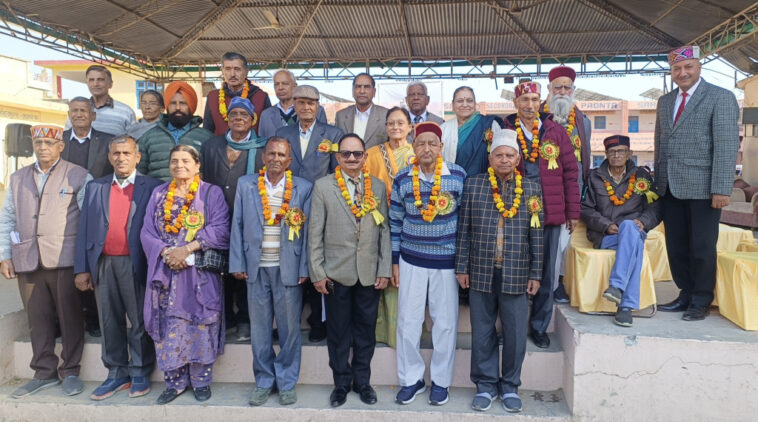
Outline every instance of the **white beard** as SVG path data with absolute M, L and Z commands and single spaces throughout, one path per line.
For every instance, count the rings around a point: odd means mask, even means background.
M 553 115 L 553 121 L 565 127 L 568 125 L 568 118 L 574 104 L 573 95 L 569 96 L 561 95 L 551 95 L 548 101 L 548 106 L 550 111 Z

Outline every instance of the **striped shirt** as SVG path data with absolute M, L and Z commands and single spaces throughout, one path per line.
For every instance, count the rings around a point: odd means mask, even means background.
M 279 262 L 281 231 L 281 224 L 272 226 L 264 224 L 263 229 L 263 236 L 261 254 L 260 267 L 274 267 L 279 266 Z M 278 212 L 283 202 L 285 183 L 285 177 L 282 177 L 276 186 L 272 186 L 266 173 L 265 178 L 266 189 L 269 202 L 269 207 L 273 217 Z

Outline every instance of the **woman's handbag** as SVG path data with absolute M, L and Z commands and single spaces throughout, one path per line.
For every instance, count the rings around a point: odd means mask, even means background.
M 225 250 L 209 248 L 202 252 L 202 250 L 195 252 L 195 267 L 199 270 L 207 271 L 224 275 L 228 272 L 229 264 L 229 251 Z M 210 186 L 205 195 L 205 201 L 204 206 L 205 216 L 209 216 L 208 209 L 208 195 L 210 190 Z

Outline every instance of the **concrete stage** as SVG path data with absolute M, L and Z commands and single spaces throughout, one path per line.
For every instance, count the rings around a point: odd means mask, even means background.
M 610 316 L 582 315 L 565 304 L 556 307 L 550 335 L 553 344 L 546 351 L 529 344 L 523 371 L 521 395 L 525 410 L 509 419 L 517 421 L 757 421 L 758 415 L 758 333 L 744 331 L 719 315 L 715 307 L 709 318 L 701 322 L 682 322 L 680 314 L 659 313 L 652 319 L 636 318 L 632 328 L 615 327 Z M 104 402 L 93 402 L 87 397 L 107 373 L 101 364 L 98 339 L 87 338 L 82 364 L 85 392 L 75 397 L 63 397 L 58 386 L 16 401 L 7 395 L 33 374 L 28 366 L 31 353 L 25 314 L 21 306 L 15 281 L 0 280 L 0 421 L 62 421 L 205 420 L 212 418 L 228 421 L 246 420 L 395 421 L 405 418 L 411 421 L 452 421 L 489 420 L 507 415 L 498 401 L 485 413 L 471 411 L 470 403 L 475 391 L 468 378 L 470 351 L 470 328 L 467 308 L 462 306 L 454 383 L 449 404 L 439 407 L 428 406 L 426 393 L 409 406 L 400 406 L 392 402 L 397 391 L 394 349 L 378 345 L 372 367 L 372 382 L 378 391 L 379 403 L 373 407 L 362 404 L 355 394 L 351 394 L 346 405 L 336 410 L 328 407 L 331 379 L 325 343 L 310 343 L 305 340 L 298 403 L 286 408 L 279 406 L 275 393 L 261 409 L 247 406 L 248 396 L 254 387 L 251 367 L 252 355 L 248 344 L 230 344 L 215 366 L 212 399 L 199 405 L 189 391 L 168 406 L 155 406 L 154 401 L 163 389 L 160 372 L 153 373 L 153 390 L 147 397 L 131 399 L 123 392 Z M 656 286 L 660 303 L 674 296 L 673 282 L 658 282 Z M 427 361 L 431 353 L 429 341 L 423 341 Z

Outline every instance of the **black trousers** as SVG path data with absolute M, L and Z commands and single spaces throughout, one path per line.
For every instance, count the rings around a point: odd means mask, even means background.
M 378 307 L 381 290 L 376 290 L 373 285 L 363 287 L 359 282 L 349 288 L 334 281 L 334 289 L 325 298 L 327 321 L 327 343 L 330 367 L 333 372 L 335 386 L 349 386 L 352 380 L 355 385 L 369 384 L 371 371 L 370 364 L 374 353 L 376 342 L 375 332 Z M 351 343 L 353 347 L 353 355 L 352 362 L 348 362 Z
M 238 280 L 230 274 L 223 275 L 224 291 L 224 306 L 226 322 L 226 328 L 236 327 L 239 323 L 250 323 L 249 317 L 247 295 L 247 282 L 244 280 Z M 235 313 L 235 304 L 237 310 Z
M 324 329 L 324 323 L 322 320 L 322 295 L 314 289 L 312 282 L 309 280 L 303 284 L 303 304 L 308 303 L 310 307 L 310 314 L 307 319 L 307 321 L 311 329 Z
M 669 192 L 662 199 L 663 218 L 666 234 L 666 243 L 670 267 L 674 281 L 681 291 L 680 295 L 689 300 L 692 305 L 701 306 L 710 306 L 713 300 L 716 276 L 717 255 L 716 246 L 718 238 L 721 210 L 712 208 L 710 199 L 706 200 L 684 200 L 676 198 Z

